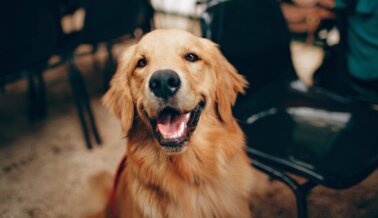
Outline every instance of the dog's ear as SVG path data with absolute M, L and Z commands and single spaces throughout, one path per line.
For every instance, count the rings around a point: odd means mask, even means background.
M 128 48 L 125 53 L 122 54 L 119 60 L 119 64 L 117 70 L 110 83 L 110 89 L 106 93 L 102 99 L 103 104 L 107 108 L 116 116 L 121 120 L 121 124 L 124 131 L 127 135 L 133 123 L 134 113 L 134 106 L 130 88 L 130 80 L 129 80 L 131 72 L 130 72 L 133 68 L 132 58 L 133 58 L 135 50 L 135 45 Z
M 214 67 L 216 75 L 216 95 L 217 111 L 219 118 L 224 122 L 229 122 L 232 118 L 232 107 L 234 104 L 239 93 L 244 93 L 245 88 L 248 86 L 248 83 L 243 76 L 238 73 L 237 71 L 228 61 L 223 55 L 216 44 L 212 43 L 212 47 L 211 52 L 213 56 L 215 65 Z

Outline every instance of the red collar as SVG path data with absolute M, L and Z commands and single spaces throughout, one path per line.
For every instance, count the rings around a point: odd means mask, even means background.
M 126 166 L 126 162 L 127 158 L 128 157 L 124 156 L 121 161 L 116 172 L 116 173 L 115 177 L 112 191 L 110 197 L 110 207 L 113 216 L 111 217 L 118 217 L 117 209 L 116 194 L 117 193 L 116 191 L 119 181 L 120 177 L 122 172 Z

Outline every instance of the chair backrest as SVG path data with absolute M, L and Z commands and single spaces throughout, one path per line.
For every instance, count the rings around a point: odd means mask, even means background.
M 56 17 L 54 1 L 46 0 L 29 1 L 27 0 L 16 0 L 12 1 L 7 1 L 7 6 L 2 5 L 0 11 L 3 17 L 0 22 L 3 30 L 1 35 L 3 35 L 0 43 L 1 47 L 0 51 L 1 53 L 0 75 L 3 76 L 11 74 L 45 61 L 53 54 L 57 46 L 57 41 L 59 26 L 59 22 Z
M 222 1 L 214 7 L 209 8 L 203 19 L 210 19 L 207 27 L 206 22 L 202 22 L 204 36 L 206 37 L 206 33 L 212 33 L 208 37 L 220 45 L 221 49 L 225 55 L 238 70 L 241 74 L 245 75 L 250 84 L 250 91 L 253 91 L 270 82 L 275 80 L 296 78 L 296 76 L 291 59 L 290 47 L 290 35 L 284 19 L 279 7 L 279 3 L 275 0 L 234 0 L 230 1 Z
M 146 0 L 89 0 L 84 2 L 85 15 L 84 24 L 82 31 L 82 37 L 84 41 L 94 43 L 111 40 L 124 35 L 132 33 L 138 27 L 142 28 L 145 31 L 151 29 L 150 24 L 153 14 L 152 8 Z

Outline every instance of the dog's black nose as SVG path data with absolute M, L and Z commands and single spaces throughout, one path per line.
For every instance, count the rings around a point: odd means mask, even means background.
M 151 78 L 150 77 L 149 86 L 150 90 L 153 92 L 155 96 L 163 99 L 166 100 L 170 97 L 174 95 L 180 87 L 181 83 L 179 75 L 175 72 L 171 70 L 160 70 L 155 72 L 154 72 Z

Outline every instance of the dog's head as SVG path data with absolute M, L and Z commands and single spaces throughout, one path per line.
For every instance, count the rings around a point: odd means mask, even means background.
M 127 134 L 135 121 L 134 117 L 141 120 L 155 138 L 158 145 L 168 152 L 178 152 L 182 150 L 195 132 L 196 126 L 202 120 L 200 116 L 213 116 L 223 125 L 233 121 L 231 107 L 235 102 L 237 93 L 242 93 L 247 84 L 243 77 L 238 74 L 234 68 L 223 56 L 218 49 L 217 45 L 206 39 L 200 38 L 180 30 L 156 30 L 142 37 L 139 43 L 130 47 L 122 56 L 116 73 L 111 82 L 111 87 L 104 97 L 104 104 L 113 111 L 115 115 L 121 119 L 123 129 Z

